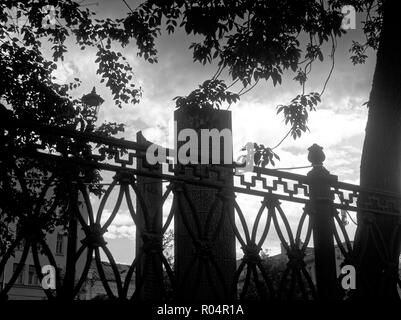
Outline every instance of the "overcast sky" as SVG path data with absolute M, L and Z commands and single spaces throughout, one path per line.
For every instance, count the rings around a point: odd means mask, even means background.
M 150 65 L 136 56 L 137 50 L 133 43 L 121 50 L 134 68 L 135 83 L 143 88 L 143 98 L 138 105 L 127 105 L 120 109 L 115 106 L 108 90 L 99 81 L 96 71 L 94 50 L 81 51 L 71 43 L 68 54 L 55 73 L 59 82 L 71 81 L 75 77 L 82 79 L 82 87 L 72 92 L 75 97 L 80 97 L 94 86 L 105 101 L 100 110 L 98 123 L 105 121 L 115 121 L 125 123 L 127 127 L 123 137 L 130 140 L 135 140 L 136 131 L 142 130 L 148 139 L 159 143 L 166 133 L 165 128 L 174 111 L 174 97 L 187 94 L 205 80 L 210 79 L 216 70 L 215 66 L 194 64 L 188 47 L 193 39 L 180 31 L 173 35 L 163 35 L 157 42 L 159 64 Z M 355 183 L 359 183 L 359 166 L 367 114 L 366 107 L 361 105 L 368 100 L 375 63 L 375 52 L 369 52 L 370 57 L 365 65 L 353 66 L 349 58 L 349 50 L 352 40 L 362 39 L 361 22 L 357 16 L 357 30 L 351 30 L 339 40 L 335 56 L 335 68 L 317 111 L 311 114 L 309 122 L 310 133 L 304 134 L 302 138 L 295 140 L 289 138 L 277 150 L 281 160 L 276 167 L 289 167 L 309 165 L 307 158 L 307 148 L 315 142 L 324 147 L 326 155 L 325 167 L 333 174 L 338 175 L 339 180 Z M 302 91 L 298 83 L 292 80 L 294 74 L 289 74 L 283 78 L 283 85 L 275 87 L 271 82 L 261 82 L 251 91 L 242 97 L 238 104 L 232 105 L 234 152 L 249 141 L 262 143 L 266 146 L 273 146 L 282 138 L 289 128 L 284 125 L 282 115 L 276 115 L 276 105 L 285 104 Z M 128 263 L 132 261 L 134 253 L 133 246 L 134 225 L 124 204 L 118 216 L 108 230 L 107 241 L 117 261 Z M 315 63 L 306 86 L 306 92 L 316 91 L 320 92 L 330 69 L 329 46 L 324 51 L 325 59 L 324 63 Z M 129 10 L 122 1 L 98 1 L 98 5 L 91 5 L 90 8 L 102 17 L 118 17 L 125 16 Z M 257 210 L 258 201 L 244 203 L 249 224 Z M 299 207 L 290 206 L 287 213 L 291 218 L 291 224 L 295 226 L 301 212 Z M 268 245 L 274 254 L 278 249 L 278 241 L 273 241 Z M 308 169 L 293 171 L 299 173 L 306 174 Z M 137 2 L 128 0 L 129 4 L 134 8 Z M 99 202 L 93 197 L 94 205 L 96 208 Z M 242 88 L 233 86 L 233 91 L 238 91 Z M 108 204 L 105 209 L 110 210 L 113 204 Z M 104 178 L 110 181 L 110 174 Z M 350 233 L 354 229 L 349 225 Z

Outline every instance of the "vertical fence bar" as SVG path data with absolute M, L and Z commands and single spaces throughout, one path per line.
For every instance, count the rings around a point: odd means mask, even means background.
M 77 231 L 77 214 L 80 213 L 75 211 L 78 210 L 78 189 L 76 184 L 71 184 L 71 195 L 70 199 L 71 203 L 69 207 L 70 208 L 69 212 L 68 235 L 65 276 L 63 284 L 62 298 L 68 300 L 74 300 L 73 294 L 75 282 L 75 274 L 76 270 L 75 259 L 76 253 L 78 232 Z
M 334 229 L 335 227 L 333 213 L 333 197 L 330 191 L 330 187 L 331 183 L 337 180 L 337 176 L 332 175 L 324 168 L 323 163 L 325 156 L 320 146 L 315 144 L 308 149 L 309 152 L 308 159 L 312 164 L 314 168 L 306 175 L 309 177 L 310 197 L 311 210 L 310 211 L 310 221 L 313 232 L 316 273 L 317 296 L 319 300 L 334 300 L 338 299 L 339 295 L 337 284 L 335 253 L 334 242 Z

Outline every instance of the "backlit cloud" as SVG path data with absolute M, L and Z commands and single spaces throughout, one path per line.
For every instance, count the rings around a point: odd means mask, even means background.
M 192 53 L 187 49 L 192 39 L 180 31 L 172 36 L 163 35 L 157 42 L 159 53 L 159 64 L 150 65 L 137 57 L 135 45 L 130 45 L 121 50 L 133 67 L 137 86 L 143 89 L 142 101 L 136 105 L 127 105 L 120 109 L 115 107 L 110 92 L 99 82 L 100 78 L 96 75 L 95 50 L 86 50 L 84 53 L 72 45 L 63 63 L 54 74 L 62 81 L 69 81 L 75 77 L 80 78 L 83 82 L 81 87 L 73 92 L 74 96 L 79 97 L 89 92 L 95 85 L 99 94 L 105 99 L 105 103 L 101 106 L 98 123 L 106 121 L 121 122 L 127 124 L 126 131 L 121 136 L 129 140 L 135 140 L 136 131 L 143 130 L 146 137 L 153 142 L 160 143 L 165 140 L 166 128 L 173 115 L 174 107 L 173 97 L 187 94 L 205 80 L 209 79 L 217 69 L 214 65 L 204 67 L 192 62 Z M 375 61 L 374 56 L 363 66 L 353 66 L 349 59 L 349 48 L 352 40 L 361 36 L 361 30 L 355 30 L 348 33 L 339 40 L 336 52 L 334 69 L 323 96 L 322 101 L 315 112 L 310 113 L 309 124 L 310 132 L 306 132 L 300 139 L 287 138 L 275 151 L 280 155 L 281 161 L 277 163 L 276 167 L 294 167 L 308 165 L 307 156 L 307 148 L 315 142 L 324 147 L 326 155 L 325 165 L 332 174 L 338 175 L 340 180 L 357 183 L 359 179 L 359 166 L 367 114 L 367 109 L 361 105 L 368 100 Z M 301 92 L 300 86 L 292 80 L 294 74 L 286 74 L 283 78 L 283 85 L 275 87 L 269 82 L 260 84 L 241 98 L 240 102 L 232 106 L 234 153 L 248 142 L 257 142 L 272 147 L 276 145 L 290 128 L 284 125 L 282 115 L 276 115 L 276 105 L 285 104 Z M 128 244 L 135 238 L 135 225 L 127 209 L 122 207 L 105 235 L 117 261 L 126 261 Z M 331 67 L 329 45 L 324 52 L 325 61 L 315 65 L 307 83 L 306 92 L 316 91 L 320 92 Z M 100 16 L 122 16 L 128 11 L 122 2 L 100 1 L 97 10 Z M 242 206 L 250 227 L 260 204 L 259 200 L 243 201 Z M 301 213 L 299 207 L 286 205 L 286 213 L 294 232 Z M 277 236 L 273 231 L 267 238 L 267 246 L 276 252 L 280 248 Z M 111 214 L 111 208 L 107 206 L 102 218 L 103 224 Z M 306 174 L 309 168 L 295 171 L 301 174 Z M 235 86 L 231 89 L 236 92 L 242 88 Z M 228 83 L 232 81 L 223 73 Z M 172 204 L 169 198 L 167 208 Z M 110 198 L 115 200 L 115 193 Z M 135 7 L 134 1 L 130 4 Z M 243 200 L 241 195 L 239 201 Z

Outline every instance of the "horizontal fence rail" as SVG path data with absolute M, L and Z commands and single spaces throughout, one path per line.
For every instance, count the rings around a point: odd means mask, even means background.
M 307 176 L 258 167 L 244 175 L 235 175 L 235 165 L 178 165 L 169 158 L 159 165 L 149 165 L 146 161 L 147 144 L 118 139 L 30 122 L 10 119 L 2 122 L 2 165 L 6 169 L 2 174 L 2 189 L 16 197 L 3 200 L 1 209 L 3 222 L 17 225 L 13 238 L 5 242 L 0 255 L 0 298 L 8 299 L 21 282 L 24 266 L 30 261 L 35 271 L 28 274 L 40 284 L 47 278 L 42 272 L 43 265 L 52 265 L 55 271 L 55 287 L 42 289 L 48 299 L 83 299 L 89 295 L 83 290 L 98 282 L 108 299 L 181 300 L 201 300 L 207 298 L 214 300 L 283 299 L 342 299 L 349 296 L 350 291 L 341 287 L 342 274 L 338 274 L 337 251 L 342 256 L 340 268 L 346 264 L 357 268 L 367 249 L 362 240 L 352 239 L 344 222 L 345 214 L 358 213 L 357 224 L 370 223 L 369 233 L 374 239 L 379 257 L 388 268 L 385 276 L 401 288 L 396 261 L 401 240 L 400 209 L 400 195 L 374 190 L 367 190 L 356 185 L 340 182 L 324 168 L 321 159 L 321 149 L 316 145 L 309 150 L 309 158 L 313 167 Z M 106 233 L 118 216 L 123 205 L 127 209 L 136 230 L 135 257 L 130 265 L 124 266 L 116 262 L 107 242 Z M 47 235 L 52 233 L 51 222 L 64 230 L 68 239 L 65 259 L 61 260 L 50 246 Z M 399 219 L 390 236 L 385 238 L 374 220 L 377 215 Z M 84 173 L 95 172 L 114 176 L 107 183 L 88 181 Z M 272 256 L 262 252 L 275 236 L 282 249 L 282 253 Z M 18 218 L 7 218 L 6 213 L 11 212 L 18 207 L 21 213 Z M 91 192 L 99 193 L 98 209 L 94 208 Z M 32 140 L 22 147 L 11 142 L 20 139 L 24 141 L 28 138 Z M 296 206 L 296 214 L 286 214 L 288 204 Z M 173 238 L 169 251 L 165 244 L 169 233 Z M 242 257 L 235 257 L 236 243 L 242 251 Z M 33 167 L 29 172 L 19 163 L 27 162 Z M 192 246 L 182 247 L 182 242 L 189 242 Z M 224 243 L 224 248 L 216 247 L 216 243 Z M 246 211 L 251 203 L 253 212 Z M 39 178 L 35 170 L 43 172 Z M 101 252 L 108 260 L 102 261 Z

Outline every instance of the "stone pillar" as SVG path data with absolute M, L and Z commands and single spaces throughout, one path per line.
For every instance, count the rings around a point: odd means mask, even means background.
M 209 300 L 228 300 L 232 298 L 230 290 L 236 267 L 235 236 L 230 223 L 229 214 L 234 221 L 234 212 L 232 203 L 229 204 L 218 237 L 213 241 L 212 236 L 218 225 L 221 217 L 222 201 L 219 201 L 207 229 L 205 227 L 208 214 L 216 197 L 220 197 L 222 191 L 203 186 L 195 185 L 185 182 L 185 186 L 181 185 L 175 192 L 174 202 L 176 208 L 174 221 L 175 225 L 175 271 L 178 288 L 177 297 L 181 300 L 200 301 Z M 207 111 L 203 110 L 194 110 L 190 112 L 183 109 L 175 110 L 174 117 L 177 127 L 177 135 L 184 129 L 192 129 L 196 131 L 198 140 L 198 161 L 202 153 L 201 148 L 201 129 L 216 129 L 220 131 L 224 129 L 232 130 L 231 113 L 227 111 L 215 110 Z M 200 179 L 195 177 L 193 171 L 190 167 L 194 167 L 199 174 L 205 174 L 210 164 L 200 164 L 199 160 L 195 166 L 181 166 L 182 172 L 178 173 L 191 178 Z M 197 228 L 195 214 L 187 203 L 180 210 L 178 196 L 183 194 L 184 186 L 187 190 L 189 198 L 195 209 L 200 226 L 200 233 Z M 232 168 L 228 167 L 226 171 L 225 184 L 228 188 L 233 186 Z M 224 143 L 229 143 L 232 149 L 232 136 L 227 142 L 221 139 L 220 152 L 220 161 L 223 162 L 224 148 Z M 196 238 L 195 242 L 191 237 L 184 222 L 183 215 Z M 178 141 L 176 136 L 176 147 L 177 153 L 185 141 Z M 218 272 L 213 265 L 213 260 L 217 263 Z M 217 176 L 211 176 L 212 180 L 217 180 Z M 229 159 L 232 163 L 232 152 Z M 210 151 L 212 143 L 210 143 L 209 150 Z M 213 155 L 209 152 L 210 158 Z

